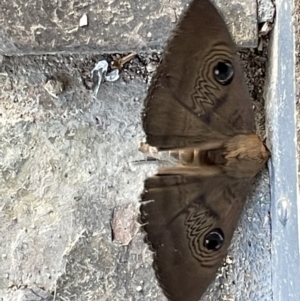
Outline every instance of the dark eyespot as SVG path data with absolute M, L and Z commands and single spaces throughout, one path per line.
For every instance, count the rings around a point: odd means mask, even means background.
M 214 68 L 214 76 L 217 82 L 223 85 L 228 85 L 232 81 L 234 74 L 234 70 L 232 64 L 228 61 L 221 61 L 217 63 L 217 64 Z
M 224 240 L 224 236 L 223 232 L 219 229 L 214 229 L 205 236 L 204 243 L 204 247 L 205 247 L 209 250 L 213 250 L 215 251 L 220 249 L 222 245 Z

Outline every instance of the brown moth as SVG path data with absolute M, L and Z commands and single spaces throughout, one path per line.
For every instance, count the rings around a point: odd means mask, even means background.
M 165 50 L 162 61 L 152 81 L 145 102 L 143 117 L 143 127 L 147 137 L 147 143 L 161 151 L 171 151 L 171 155 L 180 163 L 174 167 L 166 167 L 159 170 L 157 175 L 149 178 L 145 181 L 145 190 L 142 196 L 140 211 L 140 220 L 147 234 L 146 238 L 154 253 L 154 267 L 159 283 L 168 299 L 174 301 L 198 301 L 214 278 L 217 270 L 225 256 L 251 186 L 251 181 L 264 165 L 269 157 L 269 152 L 255 132 L 254 113 L 234 44 L 223 20 L 213 5 L 207 0 L 193 0 L 177 26 Z

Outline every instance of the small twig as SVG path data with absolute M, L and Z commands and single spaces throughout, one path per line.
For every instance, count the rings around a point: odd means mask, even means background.
M 114 56 L 112 56 L 113 60 L 111 64 L 111 68 L 114 69 L 121 69 L 125 63 L 130 61 L 131 59 L 135 57 L 137 53 L 135 52 L 133 52 L 128 55 L 121 58 L 118 58 Z

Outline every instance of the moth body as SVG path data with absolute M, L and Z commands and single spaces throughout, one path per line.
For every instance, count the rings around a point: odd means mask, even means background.
M 255 134 L 238 134 L 219 143 L 210 144 L 211 147 L 204 146 L 202 147 L 188 148 L 170 151 L 168 154 L 178 160 L 179 164 L 183 166 L 204 168 L 203 167 L 209 168 L 210 167 L 215 169 L 217 167 L 226 174 L 235 178 L 253 178 L 260 170 L 262 168 L 269 157 L 269 152 L 264 145 L 259 137 Z

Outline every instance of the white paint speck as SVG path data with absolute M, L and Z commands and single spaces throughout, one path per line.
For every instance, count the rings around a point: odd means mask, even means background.
M 88 25 L 88 19 L 87 14 L 85 14 L 80 18 L 79 25 L 81 27 L 83 27 Z

